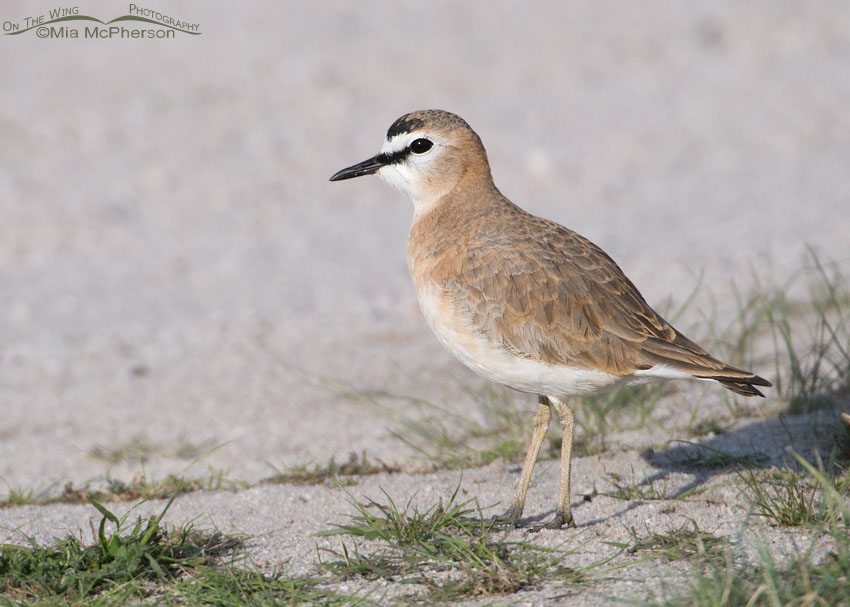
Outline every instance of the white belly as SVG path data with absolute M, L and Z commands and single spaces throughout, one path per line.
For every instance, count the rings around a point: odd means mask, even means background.
M 559 396 L 581 395 L 599 392 L 620 383 L 629 383 L 630 377 L 623 377 L 592 369 L 550 364 L 517 355 L 489 340 L 485 334 L 474 327 L 435 288 L 426 287 L 417 289 L 420 306 L 427 321 L 441 343 L 465 365 L 488 379 L 521 391 L 544 395 Z

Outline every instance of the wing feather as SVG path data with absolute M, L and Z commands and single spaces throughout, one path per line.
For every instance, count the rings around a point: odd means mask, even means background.
M 466 245 L 461 275 L 450 278 L 445 287 L 457 310 L 492 341 L 520 356 L 552 364 L 601 369 L 617 375 L 627 375 L 659 365 L 666 365 L 699 377 L 718 379 L 728 388 L 745 394 L 758 393 L 750 384 L 769 385 L 765 380 L 753 374 L 724 364 L 676 330 L 650 307 L 638 290 L 617 265 L 603 250 L 582 236 L 556 223 L 529 215 L 517 207 L 516 212 L 526 215 L 500 224 L 498 229 L 484 224 Z M 499 258 L 498 266 L 491 265 L 487 260 Z

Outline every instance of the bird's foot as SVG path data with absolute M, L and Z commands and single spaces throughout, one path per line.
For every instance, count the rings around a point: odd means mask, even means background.
M 516 505 L 512 505 L 507 511 L 499 515 L 494 516 L 491 521 L 498 526 L 515 527 L 519 526 L 519 522 L 521 518 L 523 509 L 521 506 Z
M 567 511 L 568 512 L 558 512 L 553 518 L 546 522 L 529 527 L 529 530 L 535 532 L 545 529 L 550 529 L 575 528 L 576 525 L 572 516 L 571 512 Z

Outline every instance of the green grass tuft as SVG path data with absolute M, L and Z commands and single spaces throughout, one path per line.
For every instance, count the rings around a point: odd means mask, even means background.
M 189 478 L 170 474 L 163 479 L 149 479 L 145 474 L 138 474 L 128 482 L 107 477 L 105 481 L 105 487 L 92 488 L 89 482 L 77 487 L 72 483 L 66 483 L 61 493 L 57 494 L 48 490 L 41 491 L 37 494 L 31 490 L 10 490 L 7 500 L 0 500 L 0 507 L 27 505 L 46 505 L 56 503 L 65 503 L 74 504 L 87 503 L 91 500 L 108 503 L 127 501 L 165 499 L 175 494 L 197 491 L 222 491 L 248 487 L 247 483 L 229 479 L 224 471 L 210 468 L 206 476 Z
M 147 463 L 152 457 L 157 456 L 188 460 L 196 460 L 220 447 L 209 441 L 198 443 L 182 439 L 171 445 L 157 443 L 145 434 L 136 434 L 125 441 L 109 445 L 96 445 L 87 452 L 90 457 L 104 461 L 111 464 L 128 463 Z
M 832 476 L 797 456 L 798 462 L 823 496 L 823 514 L 812 526 L 815 536 L 809 547 L 789 563 L 778 563 L 765 544 L 760 544 L 758 563 L 734 565 L 731 553 L 727 552 L 726 561 L 722 564 L 702 562 L 695 564 L 692 575 L 688 579 L 686 591 L 677 590 L 673 596 L 657 598 L 651 604 L 660 607 L 759 607 L 796 606 L 805 607 L 850 605 L 850 508 L 846 495 Z M 816 546 L 829 545 L 829 551 L 825 556 L 817 558 L 813 556 Z
M 130 519 L 132 510 L 120 518 L 98 502 L 91 502 L 101 515 L 94 546 L 84 546 L 80 539 L 70 535 L 45 548 L 30 538 L 28 546 L 0 544 L 0 605 L 48 605 L 95 606 L 141 604 L 242 606 L 247 605 L 322 605 L 335 606 L 374 605 L 367 597 L 349 596 L 325 588 L 322 580 L 308 577 L 287 578 L 280 574 L 265 575 L 253 569 L 244 557 L 234 552 L 243 546 L 248 537 L 195 530 L 191 524 L 169 529 L 161 521 L 175 499 L 173 495 L 159 513 L 147 518 Z
M 689 523 L 683 524 L 680 528 L 664 533 L 652 533 L 645 537 L 640 536 L 633 527 L 629 531 L 633 542 L 629 545 L 616 545 L 628 548 L 628 553 L 647 552 L 656 558 L 661 558 L 667 561 L 691 560 L 696 562 L 723 561 L 728 543 L 728 539 L 717 537 L 710 533 L 701 530 L 694 520 Z
M 332 560 L 323 561 L 324 568 L 332 574 L 346 578 L 382 579 L 415 586 L 417 591 L 425 593 L 428 603 L 508 594 L 552 580 L 571 585 L 585 583 L 589 578 L 589 572 L 601 563 L 574 569 L 562 563 L 572 552 L 535 546 L 526 542 L 508 541 L 500 535 L 498 523 L 484 518 L 479 508 L 471 501 L 457 503 L 457 489 L 445 504 L 440 503 L 422 512 L 409 504 L 402 509 L 385 492 L 386 504 L 369 499 L 365 505 L 351 499 L 356 511 L 350 523 L 337 526 L 319 535 L 342 535 L 376 543 L 365 553 L 357 542 L 350 546 L 343 542 L 339 550 L 323 550 Z
M 130 512 L 119 518 L 95 500 L 90 503 L 103 515 L 97 531 L 97 544 L 86 548 L 76 537 L 69 536 L 50 547 L 41 547 L 31 540 L 28 547 L 4 544 L 0 556 L 0 579 L 6 595 L 23 599 L 52 596 L 79 599 L 110 590 L 131 587 L 130 581 L 135 583 L 133 594 L 141 591 L 140 582 L 164 582 L 180 574 L 183 569 L 207 563 L 215 556 L 239 546 L 242 540 L 238 538 L 196 532 L 191 525 L 169 532 L 160 523 L 173 501 L 173 496 L 160 513 L 144 520 L 140 517 L 134 522 L 129 521 Z
M 842 274 L 837 263 L 822 263 L 814 253 L 810 252 L 803 273 L 806 280 L 807 300 L 801 303 L 793 301 L 782 291 L 774 293 L 766 309 L 768 323 L 772 329 L 777 358 L 777 391 L 789 404 L 789 412 L 802 413 L 816 410 L 832 403 L 836 397 L 843 398 L 850 397 L 850 286 Z M 782 368 L 787 358 L 787 370 Z
M 830 506 L 830 500 L 828 494 L 824 492 L 825 483 L 833 491 L 844 498 L 850 498 L 850 471 L 841 469 L 832 462 L 825 469 L 818 457 L 817 474 L 810 474 L 807 461 L 802 470 L 787 467 L 779 468 L 774 466 L 767 470 L 741 470 L 738 474 L 744 485 L 755 514 L 766 518 L 774 524 L 789 526 L 814 525 L 822 523 L 836 512 Z M 804 461 L 795 454 L 799 462 Z
M 4 502 L 0 501 L 0 506 L 6 505 L 9 506 L 20 506 L 32 504 L 37 502 L 39 498 L 37 497 L 32 489 L 10 489 L 8 495 L 7 500 Z
M 371 475 L 383 473 L 398 473 L 402 469 L 397 465 L 390 465 L 380 461 L 370 461 L 364 450 L 359 459 L 353 453 L 347 462 L 339 464 L 332 458 L 329 463 L 323 466 L 296 466 L 282 470 L 278 470 L 274 475 L 263 480 L 262 484 L 302 484 L 307 485 L 325 483 L 331 483 L 349 485 L 356 483 L 353 477 Z

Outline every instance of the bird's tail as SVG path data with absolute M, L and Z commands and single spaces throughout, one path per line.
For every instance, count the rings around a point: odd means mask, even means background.
M 721 377 L 712 377 L 709 379 L 714 379 L 726 388 L 738 394 L 749 396 L 757 396 L 764 397 L 764 395 L 756 386 L 772 387 L 772 383 L 765 379 L 756 375 L 752 375 L 752 377 L 743 379 L 739 378 L 734 379 Z
M 645 355 L 653 357 L 646 361 L 650 364 L 666 364 L 685 372 L 699 379 L 714 380 L 735 393 L 747 396 L 765 396 L 756 386 L 772 387 L 771 382 L 751 372 L 731 366 L 711 356 L 702 348 L 677 331 L 672 342 L 660 340 L 648 340 L 645 344 Z

